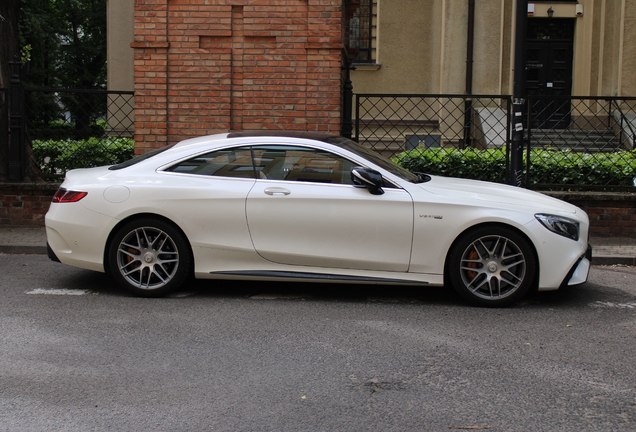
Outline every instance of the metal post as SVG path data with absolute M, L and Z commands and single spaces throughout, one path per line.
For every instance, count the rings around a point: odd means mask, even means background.
M 511 144 L 511 167 L 510 184 L 521 187 L 523 183 L 523 151 L 524 137 L 523 116 L 526 108 L 525 91 L 526 46 L 526 33 L 527 11 L 528 0 L 517 0 L 516 5 L 516 20 L 515 43 L 514 70 L 513 103 L 513 126 Z
M 473 77 L 474 38 L 475 4 L 475 0 L 468 0 L 467 50 L 466 73 L 466 81 L 465 92 L 467 96 L 464 102 L 464 136 L 462 148 L 471 147 L 472 106 L 472 97 L 471 97 L 473 89 L 472 85 Z
M 353 86 L 350 77 L 350 71 L 356 68 L 350 64 L 345 52 L 342 59 L 347 63 L 343 67 L 345 74 L 343 93 L 343 107 L 341 131 L 341 135 L 347 138 L 351 138 L 352 134 L 352 118 L 353 96 Z
M 624 117 L 621 111 L 620 115 L 620 119 L 621 119 L 620 123 L 619 134 L 619 148 L 623 149 L 622 148 L 622 140 L 624 131 L 623 124 L 623 119 Z
M 8 181 L 22 181 L 24 176 L 24 158 L 23 127 L 22 104 L 22 88 L 20 80 L 20 68 L 21 64 L 18 57 L 14 55 L 14 61 L 9 62 L 13 69 L 10 84 L 10 108 L 9 112 L 10 130 L 10 137 L 8 157 Z

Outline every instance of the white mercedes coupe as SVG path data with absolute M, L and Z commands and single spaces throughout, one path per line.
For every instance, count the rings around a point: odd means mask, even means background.
M 250 132 L 244 131 L 194 138 L 150 152 L 114 166 L 71 170 L 55 195 L 46 217 L 49 258 L 66 264 L 111 274 L 122 287 L 137 295 L 151 297 L 164 295 L 182 286 L 190 278 L 412 285 L 451 286 L 466 300 L 476 305 L 503 306 L 519 299 L 532 289 L 555 290 L 563 286 L 583 284 L 588 278 L 592 251 L 588 244 L 589 218 L 580 208 L 536 192 L 500 184 L 412 173 L 346 138 L 310 132 Z

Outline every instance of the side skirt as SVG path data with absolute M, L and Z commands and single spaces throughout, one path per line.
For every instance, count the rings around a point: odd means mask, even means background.
M 213 275 L 226 276 L 235 276 L 254 278 L 300 279 L 329 282 L 337 282 L 339 281 L 351 283 L 388 284 L 427 285 L 429 282 L 407 280 L 401 279 L 366 277 L 328 274 L 322 273 L 296 272 L 282 271 L 261 271 L 247 270 L 245 271 L 229 271 L 209 272 Z

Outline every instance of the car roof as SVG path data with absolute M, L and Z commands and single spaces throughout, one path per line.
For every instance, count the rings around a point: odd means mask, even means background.
M 236 139 L 237 141 L 242 140 L 251 141 L 250 138 L 264 138 L 266 143 L 271 143 L 272 139 L 280 138 L 283 139 L 288 139 L 311 140 L 330 144 L 341 148 L 345 142 L 351 141 L 344 137 L 332 134 L 310 131 L 288 131 L 282 130 L 270 131 L 256 130 L 258 131 L 249 130 L 247 131 L 237 131 L 197 137 L 192 138 L 179 142 L 172 146 L 175 151 L 196 146 L 209 145 L 215 142 L 225 141 L 227 144 L 232 145 L 232 140 Z
M 274 137 L 295 138 L 308 139 L 325 142 L 333 144 L 334 139 L 341 138 L 336 135 L 326 133 L 310 131 L 297 131 L 275 130 L 267 130 L 265 131 L 262 130 L 258 131 L 237 131 L 228 133 L 226 138 L 241 138 L 264 137 Z

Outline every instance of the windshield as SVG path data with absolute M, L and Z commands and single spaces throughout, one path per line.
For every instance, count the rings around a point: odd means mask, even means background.
M 144 160 L 148 159 L 161 153 L 176 145 L 174 144 L 159 148 L 150 152 L 140 155 L 139 155 L 121 163 L 111 166 L 107 169 L 112 170 L 117 170 L 125 168 L 136 164 Z
M 414 183 L 418 183 L 422 181 L 421 177 L 396 164 L 390 160 L 371 150 L 366 148 L 351 140 L 343 137 L 329 137 L 327 141 L 332 144 L 337 145 L 362 157 L 377 165 L 404 180 Z

